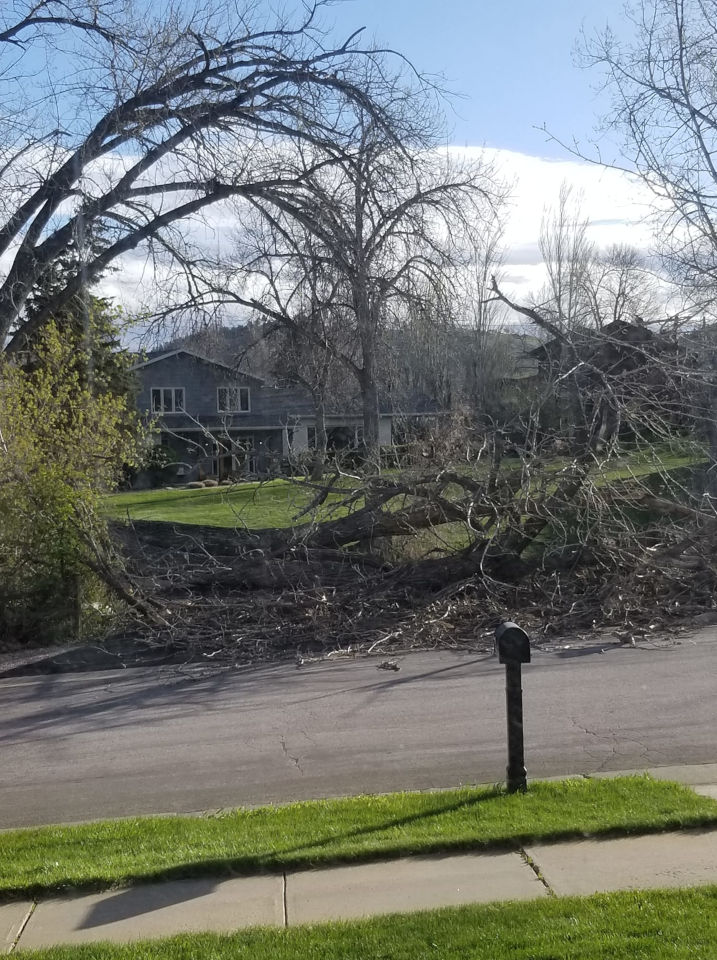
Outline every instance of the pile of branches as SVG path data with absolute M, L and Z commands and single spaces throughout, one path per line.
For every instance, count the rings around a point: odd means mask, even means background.
M 301 515 L 311 515 L 333 495 L 342 497 L 333 507 L 334 519 L 298 523 L 289 530 L 224 528 L 143 521 L 113 525 L 112 534 L 124 557 L 126 574 L 145 610 L 150 601 L 156 616 L 142 619 L 155 641 L 241 660 L 288 655 L 311 656 L 337 650 L 358 651 L 438 646 L 485 648 L 487 630 L 507 601 L 501 594 L 514 592 L 512 587 L 496 582 L 495 594 L 476 618 L 474 575 L 483 562 L 497 570 L 501 565 L 499 557 L 487 558 L 485 541 L 470 537 L 466 547 L 448 555 L 434 547 L 417 560 L 397 558 L 393 546 L 452 525 L 467 531 L 478 516 L 487 517 L 487 503 L 478 509 L 480 483 L 448 472 L 437 475 L 396 478 L 373 477 L 347 491 L 336 476 L 324 484 L 310 485 L 316 495 Z
M 573 461 L 556 472 L 534 462 L 507 461 L 501 469 L 483 475 L 450 470 L 398 477 L 371 477 L 348 488 L 337 477 L 309 486 L 315 496 L 299 521 L 336 496 L 333 518 L 300 522 L 288 530 L 205 527 L 144 521 L 113 525 L 113 536 L 124 554 L 126 575 L 134 593 L 156 616 L 142 619 L 153 642 L 185 650 L 188 656 L 226 659 L 239 664 L 296 655 L 298 660 L 342 652 L 388 653 L 417 647 L 486 650 L 492 645 L 492 629 L 501 618 L 518 618 L 542 639 L 610 625 L 627 638 L 712 611 L 717 588 L 717 517 L 711 509 L 701 509 L 655 493 L 655 477 L 609 482 L 601 464 Z
M 629 637 L 697 617 L 713 617 L 717 583 L 717 373 L 711 341 L 675 321 L 654 328 L 639 318 L 584 327 L 564 322 L 559 312 L 514 304 L 492 281 L 492 298 L 525 318 L 540 332 L 541 344 L 529 354 L 536 365 L 525 394 L 496 418 L 471 414 L 456 435 L 442 417 L 430 455 L 431 467 L 389 476 L 348 477 L 338 470 L 324 482 L 303 484 L 311 499 L 290 530 L 242 528 L 240 516 L 233 530 L 146 523 L 114 531 L 122 540 L 128 580 L 123 594 L 151 619 L 161 636 L 237 655 L 312 653 L 338 649 L 383 650 L 414 645 L 486 645 L 486 632 L 501 618 L 519 619 L 541 636 L 610 627 Z M 453 450 L 440 446 L 448 436 Z

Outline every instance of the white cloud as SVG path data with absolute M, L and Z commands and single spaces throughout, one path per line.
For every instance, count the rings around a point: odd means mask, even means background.
M 573 187 L 574 197 L 579 200 L 583 217 L 590 222 L 588 237 L 602 249 L 616 243 L 631 245 L 648 256 L 652 245 L 652 229 L 649 221 L 653 202 L 652 196 L 639 179 L 624 172 L 576 160 L 556 161 L 503 150 L 486 150 L 485 154 L 493 161 L 512 188 L 504 239 L 506 251 L 506 285 L 515 296 L 524 297 L 541 285 L 545 277 L 539 246 L 541 223 L 546 212 L 557 204 L 561 184 L 566 183 Z
M 500 149 L 448 147 L 448 153 L 459 158 L 481 158 L 493 164 L 501 176 L 512 186 L 510 202 L 506 212 L 504 287 L 513 296 L 520 300 L 539 290 L 546 278 L 539 248 L 541 222 L 547 209 L 556 204 L 561 186 L 564 182 L 573 186 L 575 196 L 579 196 L 584 216 L 590 221 L 589 236 L 600 248 L 616 243 L 629 244 L 648 254 L 652 243 L 649 215 L 654 200 L 640 180 L 623 172 L 572 159 L 558 161 Z M 100 284 L 100 292 L 113 298 L 131 313 L 151 303 L 174 274 L 176 270 L 154 262 L 139 248 L 122 259 Z M 223 203 L 206 210 L 203 216 L 182 224 L 180 228 L 186 241 L 207 252 L 210 259 L 228 246 L 238 225 L 235 205 Z M 105 188 L 137 158 L 119 154 L 104 158 L 88 170 L 83 185 L 91 195 Z M 16 250 L 14 246 L 0 261 L 0 277 L 6 271 Z M 40 168 L 50 162 L 48 158 L 32 156 L 32 163 Z M 65 205 L 57 215 L 69 213 L 74 201 Z M 167 171 L 157 169 L 155 177 Z M 63 158 L 54 157 L 55 164 Z
M 504 236 L 506 259 L 504 287 L 513 296 L 521 300 L 538 291 L 546 278 L 539 248 L 540 225 L 547 210 L 556 205 L 561 186 L 565 182 L 573 187 L 584 217 L 590 221 L 589 236 L 597 245 L 604 248 L 614 243 L 629 244 L 647 255 L 652 245 L 652 234 L 649 219 L 653 198 L 638 179 L 620 171 L 574 160 L 557 161 L 498 149 L 450 148 L 451 153 L 461 154 L 468 158 L 481 156 L 494 164 L 501 176 L 512 185 Z M 140 251 L 123 259 L 118 271 L 108 275 L 101 285 L 102 292 L 115 298 L 131 310 L 144 301 L 151 300 L 156 284 L 152 265 Z M 197 242 L 203 243 L 215 253 L 223 241 L 228 241 L 237 223 L 227 203 L 205 211 L 205 222 L 186 226 Z

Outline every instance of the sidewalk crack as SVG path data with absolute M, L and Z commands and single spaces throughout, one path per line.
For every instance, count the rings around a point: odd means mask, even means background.
M 283 908 L 283 926 L 288 928 L 288 919 L 287 896 L 287 876 L 286 872 L 282 872 L 282 886 Z
M 27 925 L 38 905 L 38 901 L 34 901 L 31 905 L 24 919 L 21 924 L 16 937 L 8 950 L 8 954 L 14 952 Z
M 542 872 L 540 867 L 533 858 L 529 855 L 525 849 L 522 846 L 517 849 L 521 857 L 526 864 L 534 873 L 538 880 L 542 883 L 546 890 L 549 897 L 556 897 L 556 893 L 550 885 Z

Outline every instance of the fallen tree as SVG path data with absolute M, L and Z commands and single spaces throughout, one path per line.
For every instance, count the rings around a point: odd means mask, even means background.
M 521 615 L 542 637 L 609 624 L 631 636 L 711 611 L 717 579 L 717 558 L 713 546 L 716 518 L 653 492 L 671 483 L 669 473 L 658 469 L 645 476 L 606 482 L 604 465 L 577 471 L 584 481 L 578 491 L 575 466 L 565 467 L 565 476 L 542 484 L 521 465 L 507 467 L 503 498 L 486 496 L 487 480 L 482 483 L 483 491 L 462 499 L 435 477 L 411 484 L 410 503 L 400 504 L 394 498 L 324 522 L 309 523 L 287 531 L 228 529 L 140 521 L 114 528 L 128 560 L 128 570 L 138 590 L 160 601 L 171 620 L 171 628 L 151 632 L 158 642 L 183 646 L 190 652 L 242 660 L 262 656 L 311 656 L 337 650 L 384 650 L 428 645 L 484 647 L 490 643 L 490 630 L 501 617 Z M 671 486 L 672 493 L 685 482 L 681 476 Z M 360 487 L 346 497 L 356 504 Z
M 529 617 L 540 635 L 611 625 L 629 637 L 697 615 L 711 617 L 717 588 L 716 511 L 709 493 L 709 446 L 703 430 L 708 397 L 692 335 L 669 335 L 624 320 L 597 329 L 567 330 L 534 308 L 517 308 L 546 334 L 538 374 L 529 397 L 512 420 L 488 425 L 462 418 L 463 434 L 440 421 L 430 442 L 431 469 L 409 464 L 395 474 L 360 476 L 337 469 L 323 482 L 294 479 L 309 501 L 288 529 L 248 529 L 238 517 L 234 529 L 140 522 L 115 528 L 136 593 L 167 613 L 168 627 L 159 630 L 159 640 L 233 657 L 261 651 L 313 653 L 342 648 L 376 649 L 438 643 L 474 645 L 500 617 Z M 563 430 L 550 413 L 567 398 L 581 401 L 576 415 Z M 494 295 L 516 308 L 496 287 Z

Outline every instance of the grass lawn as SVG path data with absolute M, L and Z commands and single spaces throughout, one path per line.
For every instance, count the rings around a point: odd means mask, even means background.
M 236 811 L 205 817 L 153 817 L 0 832 L 0 895 L 4 898 L 43 894 L 70 888 L 99 888 L 161 878 L 248 873 L 432 852 L 516 844 L 529 841 L 589 834 L 648 832 L 673 827 L 717 824 L 717 803 L 678 785 L 641 776 L 599 780 L 578 779 L 532 783 L 527 794 L 508 795 L 499 789 L 469 788 L 433 793 L 404 793 L 320 801 Z
M 251 529 L 291 527 L 294 522 L 293 517 L 311 502 L 315 491 L 285 480 L 274 480 L 261 483 L 244 483 L 233 486 L 185 490 L 154 490 L 113 494 L 104 499 L 107 516 L 118 519 L 152 520 L 233 528 L 238 526 Z M 319 514 L 320 518 L 328 518 L 332 505 L 342 498 L 338 495 L 330 495 Z M 313 516 L 307 515 L 298 522 L 310 521 Z
M 624 892 L 610 895 L 464 907 L 407 915 L 398 915 L 355 922 L 283 929 L 257 929 L 230 935 L 185 935 L 162 941 L 137 943 L 124 946 L 79 946 L 20 954 L 36 960 L 237 960 L 391 960 L 598 960 L 713 960 L 717 953 L 717 888 L 702 888 L 678 891 Z
M 105 497 L 105 509 L 108 516 L 118 519 L 142 519 L 233 528 L 237 526 L 251 529 L 291 527 L 295 516 L 310 503 L 315 491 L 286 480 L 278 479 L 271 481 L 244 483 L 229 487 L 140 491 L 114 494 Z M 659 471 L 672 471 L 695 465 L 701 459 L 695 454 L 659 450 L 650 455 L 640 452 L 631 457 L 622 457 L 605 465 L 601 472 L 595 474 L 595 482 L 600 485 L 621 479 L 644 478 Z M 434 531 L 428 548 L 443 547 L 449 552 L 467 545 L 468 541 L 463 524 L 447 524 L 439 534 Z M 307 515 L 298 522 L 340 516 L 345 512 L 336 506 L 342 498 L 336 493 L 328 497 L 317 516 Z M 557 458 L 553 467 L 557 472 L 566 462 Z M 510 469 L 520 469 L 509 460 Z

